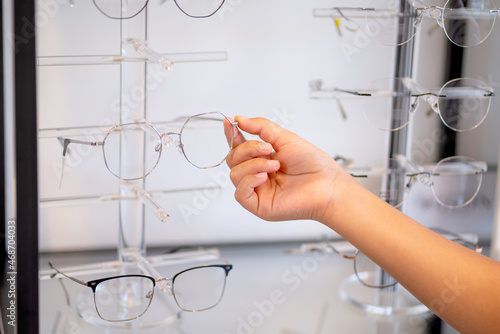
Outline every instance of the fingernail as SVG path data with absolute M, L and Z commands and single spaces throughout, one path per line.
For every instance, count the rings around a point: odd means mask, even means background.
M 267 173 L 265 172 L 261 172 L 263 173 L 256 174 L 256 177 L 260 179 L 267 177 Z
M 275 167 L 279 166 L 280 162 L 277 160 L 268 160 L 268 162 L 267 162 L 270 167 Z
M 249 120 L 248 119 L 248 118 L 244 116 L 238 115 L 239 116 L 235 116 L 235 120 L 237 118 L 241 121 Z
M 259 148 L 261 151 L 265 151 L 266 152 L 271 150 L 272 149 L 272 145 L 268 143 L 262 142 L 260 143 L 259 144 Z

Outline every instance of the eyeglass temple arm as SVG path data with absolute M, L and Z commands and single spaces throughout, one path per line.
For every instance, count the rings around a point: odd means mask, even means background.
M 57 137 L 57 138 L 63 147 L 63 151 L 62 155 L 65 156 L 68 150 L 69 144 L 73 143 L 78 144 L 93 146 L 102 146 L 104 142 L 95 142 L 85 141 L 67 138 L 61 137 Z
M 62 272 L 57 268 L 50 262 L 48 262 L 49 266 L 58 273 L 51 275 L 51 278 L 54 278 L 58 275 L 56 274 L 60 274 L 65 277 L 77 283 L 82 285 L 87 286 L 87 282 L 82 281 L 76 278 L 69 276 L 66 274 Z
M 79 144 L 94 146 L 102 146 L 104 142 L 91 142 L 78 140 L 74 139 L 59 137 L 57 137 L 58 141 L 60 142 L 63 147 L 62 160 L 61 167 L 61 171 L 59 183 L 59 190 L 61 187 L 62 183 L 64 174 L 65 164 L 66 159 L 65 159 L 68 149 L 70 143 L 74 143 Z

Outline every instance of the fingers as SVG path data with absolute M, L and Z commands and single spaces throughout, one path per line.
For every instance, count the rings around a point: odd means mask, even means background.
M 253 140 L 244 142 L 239 145 L 231 151 L 226 160 L 229 167 L 232 168 L 237 165 L 245 161 L 255 158 L 264 157 L 270 155 L 273 150 L 272 144 L 260 142 Z
M 238 127 L 242 130 L 251 134 L 257 135 L 266 142 L 273 145 L 278 144 L 279 139 L 284 136 L 294 135 L 292 133 L 284 129 L 275 123 L 264 118 L 254 118 L 250 119 L 243 116 L 236 116 L 235 119 L 238 123 Z
M 249 176 L 254 176 L 261 173 L 273 173 L 279 170 L 280 166 L 279 161 L 275 160 L 271 160 L 263 158 L 256 158 L 244 162 L 235 166 L 235 167 L 231 169 L 230 176 L 232 183 L 238 188 L 243 181 L 245 179 Z
M 267 181 L 268 177 L 267 173 L 264 172 L 253 175 L 248 175 L 240 181 L 235 191 L 235 199 L 246 209 L 251 212 L 256 213 L 257 211 L 259 199 L 255 189 L 263 184 Z

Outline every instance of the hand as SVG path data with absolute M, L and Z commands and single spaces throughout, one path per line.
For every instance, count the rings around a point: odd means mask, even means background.
M 235 120 L 241 130 L 258 136 L 265 142 L 260 142 L 256 140 L 246 140 L 239 130 L 234 134 L 233 148 L 226 161 L 231 170 L 231 180 L 236 187 L 235 198 L 244 208 L 263 219 L 271 221 L 306 219 L 312 219 L 321 221 L 326 211 L 332 204 L 336 190 L 336 180 L 339 174 L 346 174 L 332 157 L 295 134 L 284 129 L 269 120 L 261 118 L 249 119 L 238 115 Z

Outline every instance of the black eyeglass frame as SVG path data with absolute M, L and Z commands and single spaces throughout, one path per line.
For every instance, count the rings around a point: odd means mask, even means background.
M 188 268 L 177 273 L 172 278 L 162 277 L 156 279 L 149 275 L 135 274 L 111 276 L 89 281 L 84 281 L 68 275 L 61 271 L 50 262 L 48 262 L 49 266 L 57 272 L 50 277 L 55 278 L 59 274 L 81 285 L 87 286 L 92 289 L 94 300 L 94 306 L 98 315 L 102 320 L 110 322 L 122 322 L 135 320 L 145 314 L 148 310 L 153 299 L 156 283 L 169 280 L 170 279 L 172 283 L 168 285 L 168 289 L 170 289 L 176 304 L 180 309 L 186 312 L 198 312 L 207 310 L 213 308 L 219 304 L 225 292 L 226 279 L 229 273 L 233 268 L 233 264 L 221 264 L 205 265 Z M 95 296 L 97 286 L 103 282 L 115 279 L 126 278 L 128 277 L 133 278 L 135 277 L 148 279 L 151 280 L 153 287 L 151 294 L 146 296 L 149 300 L 149 302 L 144 311 L 140 314 L 132 318 L 116 320 L 105 319 L 100 313 L 96 303 Z M 186 272 L 198 269 L 202 269 L 205 268 L 222 268 L 225 272 L 224 283 L 221 295 L 217 303 L 209 307 L 196 310 L 192 310 L 186 309 L 181 306 L 176 298 L 174 284 L 177 277 Z
M 96 2 L 96 0 L 92 0 L 95 6 L 102 14 L 111 19 L 119 19 L 117 20 L 126 19 L 130 19 L 135 17 L 141 13 L 147 6 L 149 2 L 149 0 L 144 1 L 144 6 L 136 13 L 130 16 L 124 17 L 116 17 L 108 15 L 105 11 L 102 10 Z M 194 18 L 207 18 L 212 16 L 217 12 L 219 11 L 222 6 L 225 2 L 225 0 L 222 0 L 221 4 L 210 14 L 208 15 L 191 15 L 189 14 L 183 9 L 181 7 L 177 2 L 177 0 L 174 0 L 175 3 L 178 9 L 183 13 L 189 17 Z

